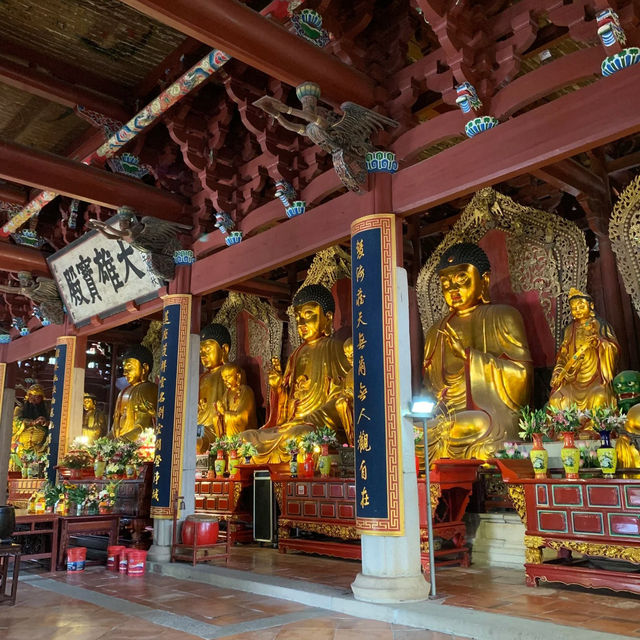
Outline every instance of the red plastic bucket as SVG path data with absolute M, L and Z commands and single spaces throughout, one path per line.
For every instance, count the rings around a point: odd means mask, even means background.
M 217 517 L 206 514 L 192 514 L 187 517 L 182 528 L 182 540 L 184 545 L 193 546 L 195 537 L 195 533 L 197 529 L 197 546 L 202 546 L 216 544 L 219 531 L 219 523 Z
M 107 546 L 107 569 L 111 571 L 118 572 L 119 568 L 119 564 L 120 556 L 127 547 L 120 545 Z
M 130 576 L 143 576 L 145 572 L 147 550 L 130 549 L 127 554 L 128 560 L 128 565 L 127 574 Z
M 119 573 L 123 574 L 127 574 L 128 566 L 128 555 L 131 550 L 123 547 L 119 555 L 119 560 L 118 569 Z
M 86 558 L 87 549 L 84 547 L 72 547 L 67 550 L 67 572 L 73 572 L 84 571 Z

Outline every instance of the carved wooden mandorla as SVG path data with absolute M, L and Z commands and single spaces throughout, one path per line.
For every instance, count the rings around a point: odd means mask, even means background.
M 636 312 L 640 315 L 640 176 L 637 176 L 627 187 L 620 196 L 614 208 L 609 227 L 609 234 L 612 246 L 616 256 L 617 265 L 622 277 L 626 291 L 630 296 Z

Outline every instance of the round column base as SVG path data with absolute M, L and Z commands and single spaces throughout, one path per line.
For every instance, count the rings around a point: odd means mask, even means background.
M 429 598 L 430 586 L 423 575 L 390 577 L 366 575 L 359 573 L 351 586 L 355 599 L 366 602 L 381 603 L 421 602 Z

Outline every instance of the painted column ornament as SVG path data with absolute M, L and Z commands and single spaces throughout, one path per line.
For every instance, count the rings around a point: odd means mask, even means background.
M 609 8 L 599 13 L 596 17 L 598 28 L 597 33 L 605 49 L 613 48 L 614 53 L 603 60 L 601 67 L 602 76 L 607 77 L 624 68 L 634 65 L 640 61 L 640 48 L 634 47 L 626 48 L 622 48 L 626 43 L 626 35 L 620 24 L 618 15 L 611 9 Z
M 456 87 L 457 97 L 456 102 L 463 113 L 477 113 L 481 109 L 483 104 L 479 98 L 475 89 L 469 82 L 464 82 Z M 499 122 L 494 116 L 477 116 L 465 124 L 465 134 L 470 138 L 482 132 L 497 126 Z
M 291 15 L 291 21 L 294 31 L 297 35 L 318 47 L 323 48 L 330 42 L 330 37 L 328 32 L 322 28 L 322 16 L 316 11 L 312 9 L 303 9 L 300 13 Z
M 367 153 L 365 159 L 368 174 L 369 173 L 396 173 L 398 168 L 398 164 L 395 153 L 386 151 L 376 151 Z
M 195 263 L 196 259 L 192 250 L 188 249 L 182 249 L 174 251 L 173 259 L 176 265 L 189 265 Z
M 291 184 L 283 180 L 275 182 L 276 188 L 275 195 L 282 203 L 285 209 L 286 214 L 289 219 L 305 213 L 306 209 L 306 202 L 297 199 L 297 192 Z

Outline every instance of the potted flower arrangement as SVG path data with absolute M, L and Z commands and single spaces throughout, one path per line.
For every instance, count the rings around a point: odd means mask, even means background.
M 45 502 L 45 511 L 49 513 L 53 513 L 56 503 L 59 499 L 60 494 L 64 492 L 64 488 L 60 485 L 57 485 L 47 482 L 42 485 L 41 489 Z
M 248 442 L 243 442 L 237 449 L 237 454 L 244 459 L 244 464 L 251 464 L 251 460 L 254 455 L 257 455 L 258 452 L 255 446 Z
M 520 479 L 525 478 L 534 478 L 534 473 L 531 460 L 525 456 L 516 443 L 512 442 L 503 442 L 503 448 L 497 451 L 491 462 L 498 467 L 504 480 L 510 482 L 516 482 Z
M 46 452 L 42 453 L 37 453 L 34 449 L 24 450 L 20 456 L 19 461 L 22 477 L 25 478 L 41 477 L 40 472 L 41 467 L 47 461 L 48 455 Z
M 580 477 L 593 477 L 600 474 L 592 472 L 586 471 L 583 470 L 597 469 L 600 465 L 597 454 L 597 450 L 594 444 L 588 443 L 579 445 L 578 448 L 580 459 L 579 463 L 580 469 Z
M 75 507 L 71 507 L 71 514 L 79 516 L 82 515 L 85 503 L 89 494 L 89 487 L 83 485 L 67 484 L 65 487 L 65 492 L 67 495 L 69 500 Z
M 237 451 L 242 442 L 239 435 L 226 436 L 227 442 L 227 448 L 229 460 L 228 462 L 229 466 L 228 470 L 230 476 L 234 476 L 237 472 L 239 463 Z
M 550 426 L 554 433 L 561 433 L 565 444 L 561 450 L 561 457 L 567 479 L 579 479 L 579 452 L 575 446 L 575 436 L 581 427 L 580 420 L 581 416 L 576 404 L 564 409 L 550 408 L 551 412 L 548 417 Z
M 532 463 L 536 478 L 546 478 L 548 466 L 548 453 L 543 446 L 542 441 L 543 436 L 547 434 L 548 430 L 546 411 L 543 409 L 530 409 L 527 405 L 521 409 L 519 423 L 519 437 L 525 440 L 533 440 L 533 447 L 529 454 Z
M 115 440 L 115 450 L 111 456 L 106 468 L 107 475 L 114 476 L 135 477 L 136 472 L 136 468 L 139 463 L 137 452 L 138 447 L 136 443 L 123 440 Z
M 210 454 L 215 455 L 214 467 L 213 465 L 216 477 L 223 477 L 226 466 L 225 453 L 228 447 L 228 441 L 224 435 L 214 440 L 210 447 Z
M 152 462 L 154 458 L 156 437 L 154 430 L 151 428 L 147 428 L 142 431 L 136 442 L 138 449 L 138 456 L 142 462 Z
M 114 506 L 116 501 L 118 487 L 120 483 L 119 481 L 113 481 L 108 483 L 105 487 L 98 492 L 98 505 L 99 513 L 104 515 L 112 512 Z
M 338 440 L 334 430 L 326 426 L 323 426 L 316 429 L 313 433 L 316 443 L 320 448 L 320 455 L 318 463 L 318 466 L 321 476 L 328 477 L 330 473 L 331 465 L 331 458 L 329 455 L 329 447 L 334 448 L 338 447 Z
M 285 450 L 289 453 L 290 457 L 289 465 L 291 477 L 297 477 L 298 473 L 298 454 L 301 448 L 299 442 L 294 438 L 289 438 L 285 443 Z
M 102 437 L 95 440 L 91 446 L 90 444 L 89 451 L 94 459 L 94 476 L 97 478 L 102 478 L 105 473 L 107 464 L 117 449 L 117 442 L 107 437 Z
M 614 476 L 617 465 L 617 454 L 611 442 L 611 432 L 623 425 L 625 421 L 625 417 L 618 414 L 617 410 L 609 406 L 603 406 L 584 411 L 582 415 L 590 420 L 593 428 L 599 433 L 601 441 L 601 445 L 597 452 L 597 457 L 604 476 L 610 478 Z
M 60 466 L 70 470 L 69 479 L 80 479 L 82 476 L 82 470 L 91 467 L 93 464 L 93 458 L 87 449 L 75 448 L 77 449 L 70 449 L 60 462 Z
M 298 444 L 299 444 L 300 451 L 306 453 L 302 467 L 302 472 L 298 471 L 298 475 L 301 477 L 313 477 L 314 473 L 314 461 L 313 454 L 320 449 L 317 443 L 314 431 L 303 435 Z

